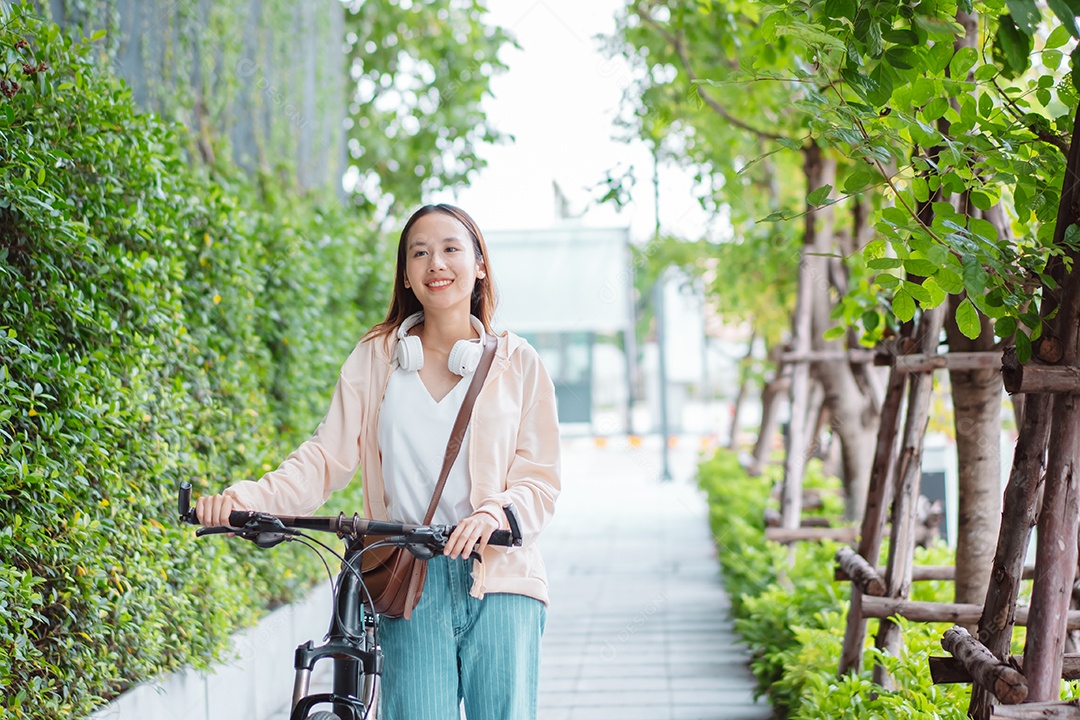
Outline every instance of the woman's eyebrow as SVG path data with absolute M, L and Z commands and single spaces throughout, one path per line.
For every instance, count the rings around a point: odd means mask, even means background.
M 417 247 L 426 247 L 428 243 L 426 240 L 420 239 L 415 240 L 410 240 L 408 247 L 411 249 Z M 460 238 L 456 236 L 448 236 L 439 241 L 444 244 L 449 243 L 463 243 L 464 241 Z

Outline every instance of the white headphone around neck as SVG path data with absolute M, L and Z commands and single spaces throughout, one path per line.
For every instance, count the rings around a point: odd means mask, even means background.
M 448 369 L 456 374 L 463 376 L 473 373 L 478 365 L 486 342 L 485 328 L 478 318 L 470 316 L 471 325 L 479 334 L 479 340 L 460 340 L 456 342 L 448 356 Z M 399 367 L 406 371 L 419 371 L 424 365 L 422 342 L 419 337 L 408 335 L 410 329 L 424 320 L 424 313 L 422 311 L 413 314 L 403 321 L 397 332 L 398 342 L 396 357 Z

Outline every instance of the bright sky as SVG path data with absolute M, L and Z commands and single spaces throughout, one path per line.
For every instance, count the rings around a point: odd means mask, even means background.
M 630 144 L 615 139 L 627 131 L 614 125 L 624 89 L 631 83 L 631 71 L 624 61 L 606 59 L 596 35 L 613 33 L 615 16 L 624 0 L 488 0 L 491 21 L 509 30 L 522 49 L 506 49 L 501 56 L 510 69 L 492 81 L 493 98 L 487 98 L 486 111 L 497 128 L 516 137 L 514 142 L 483 149 L 482 154 L 489 163 L 469 188 L 439 196 L 433 200 L 455 202 L 471 214 L 484 230 L 542 228 L 557 224 L 553 183 L 557 182 L 568 200 L 571 213 L 586 212 L 581 222 L 589 226 L 630 226 L 633 240 L 646 240 L 653 232 L 654 212 L 651 157 L 645 145 L 636 141 Z M 707 216 L 692 196 L 692 177 L 686 172 L 662 162 L 660 170 L 661 229 L 694 240 L 705 232 Z M 608 170 L 632 165 L 637 177 L 632 203 L 619 214 L 613 205 L 590 206 L 590 200 L 603 194 L 596 188 Z

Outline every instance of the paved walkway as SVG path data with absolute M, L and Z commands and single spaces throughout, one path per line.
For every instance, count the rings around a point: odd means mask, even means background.
M 555 519 L 541 540 L 550 579 L 552 600 L 544 642 L 539 720 L 634 719 L 763 719 L 772 715 L 766 701 L 753 702 L 753 680 L 747 668 L 746 651 L 737 644 L 727 614 L 729 602 L 720 584 L 712 537 L 708 529 L 706 502 L 694 483 L 699 443 L 685 438 L 670 453 L 673 482 L 662 483 L 659 438 L 634 448 L 623 438 L 611 438 L 600 448 L 589 438 L 564 441 L 564 489 Z
M 763 720 L 772 714 L 766 701 L 755 702 L 745 650 L 738 644 L 727 615 L 729 603 L 720 583 L 712 538 L 708 529 L 706 501 L 693 482 L 699 446 L 696 438 L 682 438 L 670 454 L 673 482 L 661 483 L 661 455 L 658 437 L 634 447 L 624 438 L 612 438 L 600 446 L 590 437 L 564 439 L 564 487 L 555 519 L 540 541 L 548 569 L 552 599 L 543 646 L 539 720 Z M 313 682 L 313 690 L 327 686 L 325 674 Z M 289 720 L 284 709 L 266 720 Z

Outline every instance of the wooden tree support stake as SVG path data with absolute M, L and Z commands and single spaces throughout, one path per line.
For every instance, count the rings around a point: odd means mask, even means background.
M 945 354 L 921 354 L 899 355 L 879 354 L 875 356 L 874 361 L 876 365 L 892 366 L 901 372 L 920 372 L 938 369 L 961 370 L 967 370 L 999 368 L 1002 363 L 1002 354 L 998 351 L 991 352 L 952 352 Z
M 913 601 L 895 598 L 864 596 L 862 600 L 862 612 L 865 617 L 888 618 L 894 616 L 899 616 L 915 622 L 949 622 L 960 625 L 973 625 L 977 623 L 984 607 L 978 604 L 937 603 Z M 1017 606 L 1014 625 L 1026 626 L 1028 622 L 1029 608 L 1025 606 Z M 1067 615 L 1067 629 L 1072 630 L 1080 629 L 1080 610 L 1070 610 Z
M 782 363 L 793 364 L 809 362 L 844 361 L 851 363 L 876 363 L 877 352 L 873 350 L 846 349 L 844 350 L 812 350 L 800 353 L 795 351 L 786 353 L 781 356 Z
M 1024 393 L 1028 394 L 1045 393 L 1080 393 L 1080 367 L 1060 365 L 1048 365 L 1036 363 L 1020 364 L 1013 347 L 1004 353 L 1002 372 L 1005 389 L 1011 394 Z
M 976 682 L 994 694 L 1003 704 L 1018 704 L 1026 699 L 1028 692 L 1027 681 L 1023 675 L 1009 664 L 998 659 L 963 627 L 953 627 L 946 631 L 941 641 L 942 647 L 956 658 L 965 668 Z
M 956 657 L 932 656 L 927 659 L 929 667 L 934 684 L 965 684 L 973 682 L 972 676 Z M 1066 654 L 1063 659 L 1062 679 L 1071 681 L 1080 679 L 1080 654 Z M 1023 656 L 1010 656 L 1007 661 L 1009 665 L 1023 672 Z
M 850 543 L 857 541 L 860 529 L 853 527 L 825 528 L 811 527 L 802 527 L 793 529 L 768 527 L 765 531 L 765 536 L 767 540 L 784 544 L 789 544 L 794 542 L 831 540 L 839 542 Z
M 955 566 L 949 565 L 947 566 L 913 566 L 912 581 L 951 581 L 955 579 Z M 842 582 L 851 580 L 851 577 L 839 566 L 834 569 L 834 580 Z M 1023 569 L 1022 579 L 1029 580 L 1034 579 L 1034 566 L 1028 566 Z M 1080 601 L 1080 581 L 1073 588 L 1074 598 Z M 875 570 L 879 576 L 883 576 L 885 570 L 884 566 L 878 566 Z
M 836 552 L 836 560 L 840 569 L 850 577 L 852 582 L 856 584 L 864 594 L 874 596 L 883 596 L 886 591 L 885 583 L 872 565 L 850 547 L 843 547 Z
M 1080 720 L 1080 701 L 1074 700 L 1065 702 L 1054 702 L 1032 703 L 1017 705 L 1003 705 L 992 707 L 991 719 L 1016 720 Z
M 819 516 L 809 516 L 800 519 L 800 527 L 810 527 L 827 528 L 831 526 L 831 522 L 828 518 Z M 763 514 L 766 527 L 780 527 L 782 523 L 782 515 L 776 510 L 768 507 Z

